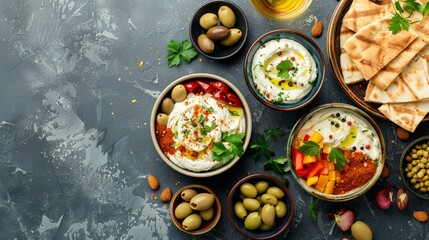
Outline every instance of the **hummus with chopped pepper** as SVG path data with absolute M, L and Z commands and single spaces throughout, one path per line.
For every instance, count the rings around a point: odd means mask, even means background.
M 298 42 L 288 39 L 272 40 L 262 45 L 255 53 L 253 57 L 251 72 L 255 86 L 261 95 L 268 101 L 283 104 L 295 103 L 305 97 L 311 90 L 316 80 L 317 74 L 317 67 L 315 62 L 308 50 Z

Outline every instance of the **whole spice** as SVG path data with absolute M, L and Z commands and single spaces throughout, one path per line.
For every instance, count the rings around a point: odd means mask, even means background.
M 161 193 L 160 198 L 161 201 L 165 203 L 169 202 L 170 201 L 172 196 L 172 192 L 170 188 L 166 187 Z
M 158 179 L 154 176 L 153 175 L 149 175 L 148 179 L 148 183 L 151 189 L 153 190 L 157 190 L 159 187 L 159 183 Z
M 396 130 L 397 137 L 402 141 L 407 141 L 409 139 L 410 135 L 410 133 L 404 129 L 400 127 L 399 126 Z
M 399 210 L 403 210 L 407 207 L 409 200 L 409 198 L 404 188 L 399 188 L 397 192 L 396 203 L 397 203 L 397 207 Z
M 419 221 L 421 222 L 425 222 L 427 221 L 429 217 L 427 212 L 423 211 L 415 211 L 413 214 L 414 218 Z
M 355 217 L 354 213 L 350 210 L 343 209 L 334 214 L 335 220 L 335 221 L 340 229 L 343 231 L 348 231 L 351 227 L 354 221 Z
M 316 21 L 311 30 L 311 33 L 313 37 L 317 37 L 316 38 L 321 36 L 323 31 L 323 25 L 322 21 Z

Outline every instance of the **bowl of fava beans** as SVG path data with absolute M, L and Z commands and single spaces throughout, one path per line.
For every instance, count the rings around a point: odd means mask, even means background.
M 400 161 L 400 172 L 401 178 L 404 184 L 412 193 L 421 198 L 429 200 L 429 135 L 418 138 L 410 143 L 405 149 L 402 154 Z

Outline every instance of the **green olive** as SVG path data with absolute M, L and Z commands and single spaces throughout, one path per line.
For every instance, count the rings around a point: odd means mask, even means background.
M 258 212 L 252 212 L 246 217 L 244 223 L 244 227 L 248 230 L 253 230 L 257 229 L 262 225 L 262 221 L 261 217 Z
M 261 194 L 266 192 L 269 186 L 269 183 L 266 181 L 258 181 L 255 185 L 256 188 L 258 192 L 258 194 Z
M 185 189 L 180 195 L 183 200 L 187 202 L 191 202 L 190 201 L 195 195 L 197 195 L 197 191 L 193 189 Z
M 243 219 L 246 217 L 247 217 L 247 211 L 244 207 L 243 203 L 241 202 L 236 202 L 234 205 L 234 209 L 235 213 L 238 218 Z
M 208 209 L 212 206 L 214 202 L 214 198 L 213 194 L 207 193 L 200 193 L 196 195 L 190 200 L 190 202 L 191 208 L 194 210 L 203 211 Z
M 218 17 L 213 13 L 206 13 L 202 15 L 199 20 L 199 23 L 202 28 L 206 30 L 213 26 L 217 25 L 218 21 Z
M 266 193 L 261 196 L 261 199 L 264 204 L 268 204 L 275 205 L 277 204 L 277 198 L 274 196 L 270 194 Z
M 187 91 L 185 87 L 181 84 L 177 84 L 173 89 L 171 93 L 171 97 L 175 103 L 180 102 L 187 98 Z
M 270 226 L 264 223 L 262 223 L 262 224 L 259 228 L 259 230 L 263 231 L 267 231 L 272 229 L 274 227 L 275 223 L 274 221 L 273 225 Z
M 214 209 L 215 208 L 211 207 L 209 209 L 202 211 L 199 212 L 200 215 L 202 219 L 206 221 L 210 221 L 213 218 L 214 214 Z
M 231 31 L 228 37 L 220 41 L 221 45 L 229 47 L 235 44 L 241 39 L 242 35 L 242 31 L 239 29 L 235 28 L 231 28 L 230 31 Z
M 200 227 L 202 223 L 202 219 L 200 215 L 197 213 L 195 213 L 188 216 L 183 220 L 182 225 L 182 226 L 185 230 L 190 231 L 194 230 Z
M 286 204 L 282 201 L 278 201 L 276 206 L 275 207 L 276 217 L 281 218 L 285 216 L 287 212 L 287 208 Z
M 227 6 L 221 6 L 218 11 L 218 13 L 219 19 L 222 25 L 228 28 L 232 28 L 235 25 L 236 21 L 236 17 L 232 9 Z
M 259 201 L 253 198 L 245 198 L 243 201 L 244 208 L 249 211 L 256 211 L 260 206 L 260 205 Z
M 263 207 L 261 212 L 261 216 L 262 222 L 270 226 L 271 226 L 274 224 L 274 220 L 276 215 L 275 208 L 273 205 L 269 204 L 265 204 Z
M 214 42 L 205 34 L 200 34 L 197 40 L 198 45 L 201 50 L 205 53 L 207 53 L 209 54 L 214 52 L 215 46 Z
M 185 218 L 191 214 L 193 210 L 188 202 L 182 202 L 175 208 L 174 212 L 174 216 L 178 219 L 180 220 Z
M 283 198 L 284 194 L 283 190 L 281 188 L 274 186 L 272 186 L 267 189 L 267 193 L 272 195 L 276 197 L 278 199 L 279 199 Z
M 161 104 L 161 108 L 162 112 L 168 115 L 171 113 L 174 107 L 174 103 L 172 99 L 170 98 L 164 98 Z
M 258 192 L 255 186 L 250 183 L 243 183 L 240 187 L 240 192 L 244 195 L 249 198 L 254 198 L 256 197 Z
M 361 221 L 357 221 L 351 225 L 351 232 L 354 239 L 357 240 L 371 240 L 373 236 L 370 227 L 365 223 Z
M 168 122 L 168 118 L 169 118 L 167 114 L 162 113 L 158 113 L 156 119 L 156 121 L 159 125 L 166 126 Z

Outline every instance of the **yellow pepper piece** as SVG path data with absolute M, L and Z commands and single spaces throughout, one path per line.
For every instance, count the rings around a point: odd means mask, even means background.
M 329 177 L 329 181 L 334 181 L 335 183 L 336 177 L 336 171 L 334 170 L 330 170 L 328 175 Z M 328 166 L 329 168 L 329 165 Z
M 312 163 L 316 161 L 316 156 L 311 156 L 305 155 L 304 157 L 303 164 L 305 164 Z
M 329 194 L 333 194 L 334 187 L 335 185 L 335 181 L 328 181 L 326 185 L 326 187 L 324 191 L 324 193 Z
M 335 176 L 336 178 L 335 179 L 336 183 L 340 183 L 341 182 L 341 178 L 340 171 L 339 170 L 335 170 Z
M 316 184 L 315 189 L 320 192 L 324 192 L 325 188 L 326 187 L 322 187 L 318 185 L 317 186 Z
M 330 154 L 332 147 L 328 145 L 324 145 L 323 148 L 322 152 L 326 154 Z
M 328 165 L 328 170 L 330 171 L 335 170 L 335 164 L 333 162 L 329 162 Z
M 322 193 L 329 179 L 328 175 L 320 175 L 318 181 L 316 185 L 320 187 L 321 188 L 323 189 L 321 191 Z
M 309 178 L 308 178 L 306 182 L 306 184 L 307 186 L 311 186 L 317 183 L 319 177 L 318 176 L 314 176 Z
M 314 131 L 311 135 L 309 139 L 307 140 L 315 142 L 316 143 L 321 143 L 323 139 L 323 137 L 318 131 Z

